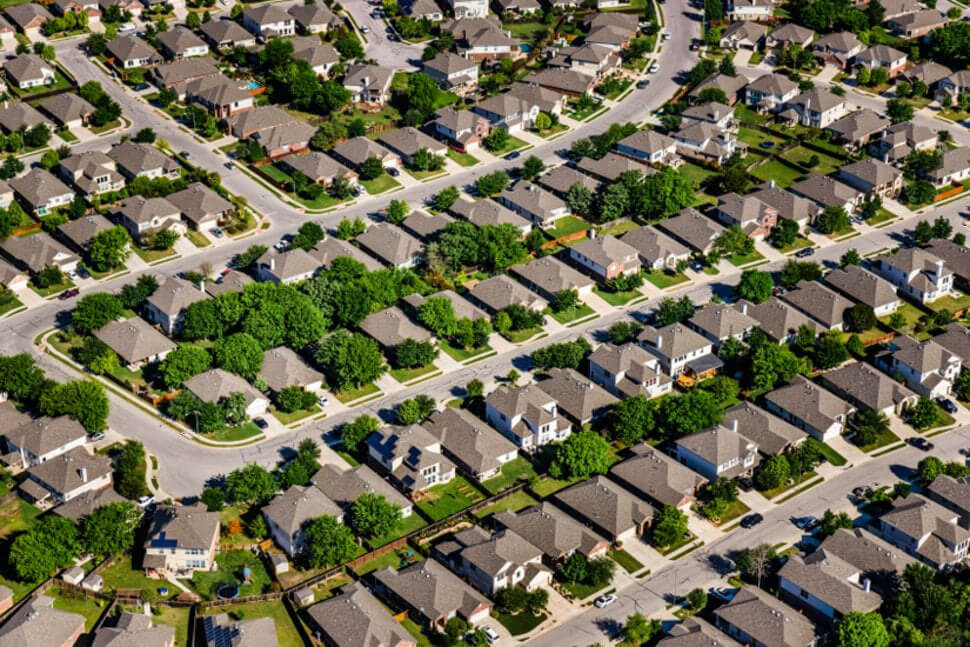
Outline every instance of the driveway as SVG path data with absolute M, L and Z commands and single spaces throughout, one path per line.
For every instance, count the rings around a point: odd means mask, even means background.
M 417 70 L 421 68 L 420 64 L 423 46 L 407 44 L 399 41 L 392 41 L 388 39 L 388 25 L 382 18 L 371 16 L 373 10 L 381 4 L 371 4 L 365 0 L 346 0 L 343 4 L 344 9 L 353 16 L 355 22 L 362 30 L 366 25 L 369 33 L 363 34 L 367 42 L 366 47 L 367 57 L 375 59 L 379 65 L 399 69 Z

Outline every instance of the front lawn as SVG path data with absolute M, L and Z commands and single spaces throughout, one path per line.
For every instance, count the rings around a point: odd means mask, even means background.
M 893 219 L 896 217 L 893 213 L 884 208 L 879 208 L 875 216 L 866 221 L 870 226 L 875 226 Z
M 433 178 L 446 175 L 447 171 L 445 169 L 420 171 L 409 168 L 405 168 L 405 171 L 415 179 L 419 181 L 424 181 Z
M 287 413 L 274 408 L 273 414 L 284 426 L 288 426 L 306 418 L 315 415 L 321 411 L 320 407 L 316 405 L 313 405 L 309 408 Z
M 245 620 L 268 617 L 272 619 L 275 625 L 278 643 L 280 647 L 303 647 L 304 643 L 300 634 L 293 622 L 286 607 L 281 600 L 270 600 L 267 601 L 213 608 L 213 613 L 228 613 L 237 618 Z
M 739 499 L 728 504 L 724 512 L 719 518 L 717 523 L 720 527 L 724 527 L 732 521 L 748 513 L 751 509 Z
M 190 229 L 186 231 L 186 236 L 196 247 L 201 248 L 207 247 L 212 244 L 207 237 L 201 232 Z
M 552 240 L 557 240 L 560 238 L 588 230 L 590 225 L 587 221 L 577 216 L 569 215 L 555 221 L 554 227 L 542 231 Z
M 688 277 L 684 274 L 680 272 L 674 272 L 667 270 L 653 270 L 645 274 L 645 279 L 658 288 L 663 290 L 681 283 L 688 281 Z
M 955 423 L 955 419 L 950 414 L 946 412 L 934 401 L 933 404 L 936 412 L 936 416 L 933 422 L 923 427 L 913 427 L 918 431 L 922 433 L 934 429 L 949 426 Z M 913 426 L 911 422 L 909 424 Z
M 814 446 L 817 451 L 831 464 L 836 467 L 844 466 L 848 460 L 828 444 L 814 438 L 808 437 L 805 442 Z
M 535 469 L 527 459 L 521 456 L 519 456 L 514 459 L 504 464 L 501 468 L 501 474 L 481 483 L 490 492 L 495 494 L 511 487 L 520 481 L 531 481 L 536 475 Z
M 890 430 L 887 429 L 880 432 L 877 436 L 874 441 L 865 445 L 856 445 L 863 452 L 868 453 L 880 448 L 900 441 L 900 438 Z
M 408 369 L 391 369 L 390 374 L 394 379 L 403 384 L 407 383 L 439 370 L 432 362 L 424 366 Z
M 792 168 L 776 159 L 773 158 L 764 164 L 755 167 L 749 170 L 749 174 L 765 182 L 773 180 L 778 187 L 787 188 L 793 184 L 804 175 L 804 173 Z
M 342 391 L 338 391 L 334 393 L 337 400 L 344 404 L 351 402 L 369 395 L 375 394 L 380 392 L 380 390 L 374 383 L 370 383 L 360 387 L 360 388 Z
M 498 149 L 494 150 L 489 150 L 490 153 L 497 156 L 501 156 L 510 152 L 528 147 L 532 147 L 527 142 L 512 135 L 508 135 L 505 145 Z
M 464 167 L 470 167 L 476 165 L 479 161 L 476 157 L 464 152 L 460 152 L 449 148 L 446 154 L 447 157 Z
M 370 195 L 377 195 L 401 186 L 397 180 L 386 173 L 385 173 L 371 180 L 361 180 L 360 183 Z
M 759 490 L 759 493 L 767 499 L 770 500 L 784 492 L 785 492 L 792 488 L 817 477 L 817 473 L 813 470 L 810 470 L 791 480 L 791 482 L 786 482 L 776 488 L 764 490 Z
M 607 289 L 601 289 L 597 286 L 593 291 L 598 296 L 610 305 L 614 307 L 620 307 L 635 299 L 643 296 L 642 292 L 636 289 L 618 292 L 614 292 Z
M 136 255 L 148 264 L 152 264 L 163 259 L 174 256 L 177 253 L 172 249 L 158 250 L 150 249 L 152 250 L 146 249 L 133 244 L 132 249 Z
M 216 442 L 237 442 L 258 436 L 263 433 L 253 422 L 248 422 L 238 426 L 227 426 L 213 432 L 202 434 L 204 438 Z
M 36 286 L 33 279 L 30 280 L 28 284 L 31 289 L 40 296 L 44 298 L 50 297 L 70 288 L 75 287 L 75 284 L 65 274 L 61 283 L 51 285 L 45 288 L 41 288 Z
M 545 621 L 547 617 L 545 614 L 535 615 L 528 611 L 523 611 L 514 615 L 502 613 L 495 613 L 494 617 L 507 629 L 512 636 L 517 636 L 525 634 L 533 630 Z
M 549 311 L 550 316 L 562 325 L 567 325 L 574 321 L 595 315 L 595 311 L 590 306 L 580 301 L 578 305 L 558 312 Z
M 542 332 L 544 330 L 540 327 L 533 328 L 529 328 L 517 331 L 511 331 L 499 333 L 508 341 L 516 344 L 524 342 L 529 339 Z
M 523 490 L 519 490 L 487 506 L 476 511 L 473 515 L 480 519 L 484 518 L 490 515 L 499 513 L 506 510 L 517 511 L 529 507 L 538 503 L 538 501 Z
M 122 123 L 120 119 L 110 121 L 101 126 L 89 126 L 89 130 L 94 134 L 101 134 L 113 129 L 118 128 Z
M 458 362 L 464 362 L 484 354 L 491 352 L 494 354 L 492 347 L 488 344 L 477 348 L 467 349 L 456 347 L 444 341 L 439 341 L 439 348 Z
M 464 509 L 485 498 L 482 494 L 476 489 L 462 476 L 457 476 L 448 483 L 434 486 L 425 492 L 425 497 L 416 504 L 431 520 L 438 521 Z
M 218 571 L 194 571 L 191 581 L 193 587 L 204 599 L 211 600 L 216 599 L 218 589 L 222 586 L 228 584 L 235 584 L 239 586 L 239 596 L 259 595 L 266 592 L 269 588 L 271 581 L 271 577 L 260 558 L 249 550 L 237 550 L 219 553 L 216 558 Z M 243 572 L 247 566 L 250 571 L 250 582 L 244 582 Z
M 616 548 L 609 550 L 608 555 L 624 569 L 631 574 L 638 572 L 644 568 L 644 565 L 629 553 L 621 548 Z
M 755 250 L 748 254 L 743 255 L 739 254 L 734 254 L 728 257 L 729 262 L 737 267 L 738 267 L 764 259 L 764 256 Z
M 2 304 L 0 302 L 0 317 L 6 314 L 24 306 L 24 304 L 15 296 L 11 293 Z
M 813 246 L 813 243 L 808 239 L 801 235 L 798 235 L 793 243 L 779 248 L 778 251 L 782 253 L 790 253 L 804 248 Z
M 59 90 L 66 90 L 71 88 L 71 83 L 59 68 L 55 64 L 54 69 L 55 77 L 53 83 L 38 86 L 27 89 L 20 89 L 14 84 L 9 84 L 9 90 L 18 97 L 25 99 L 36 95 Z
M 583 600 L 604 589 L 611 583 L 609 581 L 599 586 L 585 583 L 573 583 L 561 582 L 560 586 L 576 600 Z

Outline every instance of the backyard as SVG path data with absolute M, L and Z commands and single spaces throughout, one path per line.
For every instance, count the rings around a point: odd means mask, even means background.
M 555 221 L 554 226 L 549 229 L 543 230 L 546 235 L 551 240 L 557 240 L 560 238 L 588 230 L 590 225 L 587 221 L 577 216 L 569 215 Z
M 266 617 L 273 618 L 280 647 L 304 647 L 304 642 L 299 632 L 293 623 L 283 602 L 275 600 L 261 602 L 252 603 L 216 608 L 211 611 L 215 613 L 229 613 L 230 617 L 241 620 L 246 620 Z
M 499 513 L 507 510 L 516 511 L 529 507 L 539 502 L 523 490 L 519 490 L 491 504 L 476 511 L 473 515 L 480 519 L 484 518 L 490 515 Z
M 536 471 L 530 462 L 522 456 L 519 456 L 501 466 L 500 474 L 482 483 L 483 486 L 490 492 L 494 494 L 509 488 L 521 481 L 529 481 L 536 476 Z
M 780 155 L 786 160 L 800 165 L 805 168 L 824 175 L 827 175 L 841 167 L 844 163 L 842 160 L 824 153 L 814 151 L 803 146 L 798 146 Z M 813 157 L 817 159 L 817 163 L 813 166 L 810 162 Z
M 425 497 L 417 503 L 418 508 L 434 521 L 438 521 L 464 509 L 485 498 L 480 492 L 476 489 L 462 476 L 457 476 L 448 483 L 434 486 L 425 492 Z
M 754 167 L 749 170 L 749 174 L 765 182 L 774 181 L 776 186 L 783 188 L 789 187 L 805 174 L 804 172 L 794 169 L 775 158 L 773 158 L 765 163 Z
M 218 571 L 195 571 L 191 580 L 192 588 L 205 599 L 216 599 L 219 588 L 225 585 L 239 585 L 239 596 L 257 595 L 268 591 L 271 581 L 271 577 L 260 558 L 249 550 L 238 550 L 219 553 L 216 558 Z M 243 577 L 246 568 L 250 569 L 248 581 Z
M 53 608 L 68 612 L 82 615 L 85 619 L 85 630 L 89 631 L 93 628 L 105 609 L 106 602 L 92 598 L 87 598 L 80 594 L 64 591 L 57 587 L 53 587 L 44 594 L 54 599 Z

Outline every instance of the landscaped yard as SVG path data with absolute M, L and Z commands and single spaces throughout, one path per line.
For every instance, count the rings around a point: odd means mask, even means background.
M 69 288 L 76 287 L 72 280 L 65 275 L 64 274 L 62 283 L 51 285 L 45 288 L 40 288 L 36 286 L 33 279 L 30 280 L 29 285 L 32 290 L 40 296 L 46 298 L 57 294 Z
M 779 252 L 784 253 L 788 253 L 796 251 L 800 249 L 813 246 L 813 243 L 808 239 L 801 235 L 798 235 L 792 244 L 779 248 Z
M 177 253 L 172 249 L 163 250 L 145 249 L 133 244 L 132 249 L 135 254 L 145 262 L 150 264 L 175 255 Z
M 594 293 L 612 306 L 617 307 L 624 305 L 632 300 L 643 296 L 642 292 L 635 289 L 626 291 L 616 292 L 596 287 Z
M 532 40 L 535 35 L 543 31 L 548 32 L 549 26 L 541 22 L 507 22 L 502 25 L 503 30 L 509 32 L 513 38 L 519 39 L 527 41 Z
M 457 476 L 448 483 L 435 486 L 425 492 L 425 497 L 417 505 L 428 517 L 435 521 L 442 519 L 462 510 L 485 498 L 480 492 L 476 489 L 462 476 Z
M 736 254 L 729 256 L 728 259 L 730 263 L 736 266 L 742 266 L 764 259 L 763 255 L 756 251 L 752 251 L 751 253 L 742 255 Z
M 354 571 L 358 576 L 362 576 L 368 573 L 385 568 L 389 568 L 398 569 L 405 565 L 409 562 L 420 561 L 420 556 L 413 560 L 408 558 L 407 553 L 414 553 L 409 548 L 407 551 L 397 550 L 393 550 L 380 556 L 366 562 L 357 567 Z
M 498 149 L 488 151 L 498 157 L 513 151 L 523 149 L 532 146 L 525 141 L 512 135 L 509 135 L 504 146 Z
M 624 233 L 640 227 L 639 224 L 631 220 L 620 220 L 601 226 L 597 228 L 597 235 L 600 236 L 611 235 L 615 237 L 618 237 Z
M 85 619 L 85 630 L 90 632 L 105 609 L 106 602 L 91 598 L 86 598 L 81 595 L 70 592 L 63 591 L 58 587 L 53 587 L 44 594 L 54 599 L 54 608 L 65 611 L 82 615 Z
M 41 512 L 38 508 L 18 497 L 14 497 L 0 506 L 0 538 L 16 533 L 30 529 Z
M 465 362 L 472 358 L 489 353 L 494 354 L 492 347 L 487 344 L 481 347 L 470 349 L 458 348 L 444 341 L 439 341 L 439 348 L 455 360 L 461 362 Z
M 351 402 L 369 395 L 375 394 L 380 392 L 380 390 L 373 382 L 356 389 L 335 392 L 336 399 L 342 403 L 346 403 Z
M 500 613 L 496 613 L 494 616 L 509 632 L 513 636 L 517 636 L 528 633 L 540 625 L 547 617 L 545 614 L 535 615 L 528 611 L 524 611 L 514 615 Z
M 543 231 L 551 240 L 556 240 L 560 238 L 581 232 L 589 229 L 590 225 L 587 221 L 577 216 L 570 215 L 556 220 L 553 227 Z
M 250 551 L 246 550 L 226 551 L 216 556 L 218 571 L 195 571 L 191 580 L 192 586 L 204 599 L 216 599 L 217 590 L 224 584 L 239 584 L 239 596 L 258 595 L 267 591 L 271 582 L 271 577 L 260 558 Z M 243 573 L 245 567 L 250 568 L 250 581 L 245 584 Z
M 501 333 L 503 337 L 512 343 L 521 343 L 542 332 L 542 327 L 536 327 L 534 328 L 529 328 L 517 331 L 509 331 L 505 333 Z
M 485 488 L 493 494 L 509 488 L 520 481 L 529 481 L 536 476 L 535 468 L 531 464 L 525 457 L 519 456 L 514 459 L 506 463 L 502 466 L 500 474 L 482 483 Z
M 686 162 L 678 168 L 680 174 L 688 180 L 695 189 L 699 188 L 704 181 L 709 178 L 717 174 L 715 171 L 690 162 Z
M 212 609 L 212 613 L 229 613 L 231 617 L 246 620 L 267 617 L 272 618 L 275 624 L 278 642 L 280 647 L 303 647 L 304 643 L 297 629 L 293 623 L 283 602 L 275 600 L 236 605 L 229 607 L 220 607 Z
M 824 153 L 817 152 L 802 146 L 798 146 L 784 153 L 782 157 L 789 161 L 800 165 L 815 172 L 826 175 L 840 168 L 843 164 L 842 160 Z M 809 162 L 814 156 L 819 162 L 815 165 L 810 165 Z
M 884 208 L 879 208 L 875 216 L 866 221 L 871 226 L 875 226 L 887 221 L 894 219 L 896 215 Z
M 761 490 L 758 491 L 767 499 L 771 499 L 792 488 L 807 482 L 817 477 L 817 473 L 813 470 L 809 470 L 790 482 L 786 482 L 776 488 L 761 491 Z
M 197 230 L 186 230 L 186 236 L 196 247 L 201 248 L 208 247 L 211 243 L 205 235 Z
M 132 557 L 128 555 L 120 555 L 113 564 L 104 570 L 101 574 L 106 589 L 113 591 L 120 589 L 135 589 L 153 591 L 157 594 L 160 587 L 166 587 L 170 590 L 168 597 L 173 597 L 181 591 L 163 580 L 151 579 L 145 576 L 143 570 L 133 568 Z
M 405 168 L 405 172 L 412 176 L 416 180 L 422 181 L 441 176 L 446 175 L 447 171 L 443 168 L 439 170 L 431 170 L 421 171 L 408 168 Z
M 55 78 L 53 82 L 49 84 L 42 85 L 27 89 L 20 89 L 14 84 L 9 84 L 9 90 L 18 97 L 27 98 L 36 95 L 54 91 L 55 90 L 69 89 L 71 85 L 68 79 L 56 65 L 54 67 Z
M 544 131 L 535 133 L 542 138 L 548 139 L 552 138 L 570 129 L 565 124 L 559 123 L 548 129 Z
M 962 294 L 958 296 L 947 295 L 927 304 L 927 307 L 935 312 L 945 310 L 953 314 L 966 309 L 970 306 L 970 295 Z
M 538 503 L 535 499 L 523 490 L 519 490 L 487 506 L 476 511 L 473 515 L 480 519 L 506 510 L 517 511 Z
M 809 437 L 805 441 L 807 445 L 813 445 L 825 459 L 834 466 L 839 467 L 843 466 L 847 463 L 847 459 L 829 445 L 814 438 Z
M 248 422 L 237 426 L 227 426 L 213 432 L 203 433 L 203 437 L 211 441 L 218 442 L 236 442 L 259 436 L 262 432 L 253 422 Z
M 660 289 L 665 289 L 687 281 L 688 279 L 685 274 L 678 272 L 673 272 L 665 270 L 653 270 L 645 274 L 645 279 L 655 286 Z
M 609 581 L 599 586 L 582 583 L 571 583 L 561 582 L 560 586 L 577 600 L 582 600 L 604 589 L 609 585 Z
M 475 165 L 479 162 L 478 158 L 464 152 L 460 152 L 449 148 L 446 154 L 447 157 L 464 167 L 470 167 Z
M 158 624 L 162 624 L 175 627 L 175 647 L 192 647 L 187 645 L 189 618 L 189 609 L 184 607 L 177 608 L 159 605 L 153 609 L 153 621 Z
M 924 329 L 917 334 L 914 329 L 920 318 L 926 314 L 914 305 L 910 303 L 903 301 L 896 312 L 900 313 L 906 320 L 906 325 L 896 331 L 899 333 L 912 336 L 918 340 L 922 341 L 930 337 L 929 333 Z M 887 315 L 879 319 L 882 323 L 888 326 L 891 315 Z
M 416 512 L 412 511 L 410 515 L 401 519 L 394 530 L 385 535 L 365 540 L 368 547 L 374 549 L 389 543 L 394 540 L 407 535 L 427 525 L 427 522 Z
M 933 402 L 936 412 L 936 416 L 935 421 L 924 427 L 913 427 L 920 432 L 924 432 L 939 428 L 950 426 L 955 423 L 955 419 L 950 414 L 946 412 L 935 402 Z
M 762 131 L 754 128 L 742 127 L 738 130 L 737 138 L 752 147 L 765 151 L 773 151 L 784 146 L 785 140 L 780 137 Z M 766 141 L 773 142 L 774 146 L 767 148 L 760 144 Z
M 403 384 L 410 382 L 439 370 L 433 363 L 410 369 L 391 369 L 390 374 L 394 379 Z
M 314 405 L 309 408 L 287 413 L 276 409 L 273 410 L 273 414 L 282 424 L 287 426 L 314 415 L 321 411 L 319 406 Z
M 719 526 L 724 527 L 733 520 L 749 512 L 750 508 L 739 499 L 729 504 L 719 519 Z
M 595 311 L 589 306 L 583 302 L 579 302 L 577 306 L 563 310 L 559 312 L 549 312 L 551 317 L 561 324 L 566 325 L 574 321 L 595 315 Z
M 621 548 L 616 548 L 609 550 L 608 555 L 624 569 L 631 574 L 638 572 L 644 568 L 644 565 L 629 553 Z
M 361 180 L 360 183 L 370 195 L 377 195 L 401 186 L 399 181 L 385 173 L 374 179 L 370 180 Z
M 880 448 L 900 441 L 899 437 L 891 431 L 887 429 L 879 433 L 874 441 L 865 445 L 858 446 L 861 451 L 868 453 Z
M 19 308 L 23 307 L 24 304 L 15 296 L 11 293 L 9 296 L 5 295 L 2 303 L 0 303 L 0 317 Z
M 755 167 L 749 170 L 749 174 L 763 181 L 767 182 L 773 180 L 778 187 L 785 188 L 792 185 L 797 180 L 805 174 L 786 165 L 776 159 L 772 159 L 764 164 Z

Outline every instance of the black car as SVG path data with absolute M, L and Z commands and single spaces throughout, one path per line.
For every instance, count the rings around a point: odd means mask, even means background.
M 386 167 L 385 169 L 389 176 L 393 177 L 397 177 L 400 175 L 400 171 L 396 168 L 392 167 Z
M 738 479 L 738 484 L 741 490 L 748 492 L 752 490 L 754 486 L 753 480 L 750 478 L 745 477 L 745 478 Z
M 265 429 L 269 426 L 265 419 L 261 418 L 255 418 L 253 421 L 256 426 L 261 429 Z
M 645 89 L 649 84 L 649 80 L 642 80 L 636 83 L 637 90 L 638 89 Z
M 759 513 L 755 513 L 746 516 L 741 519 L 740 525 L 742 528 L 749 529 L 762 522 L 764 519 L 763 515 Z
M 955 404 L 949 399 L 945 398 L 938 398 L 936 401 L 941 408 L 948 413 L 953 414 L 957 413 L 957 408 Z
M 797 252 L 796 252 L 795 256 L 799 258 L 809 257 L 815 253 L 815 249 L 811 247 L 808 248 L 805 248 Z
M 909 444 L 918 449 L 924 451 L 928 451 L 932 450 L 935 446 L 934 444 L 921 437 L 912 437 L 908 439 Z
M 504 156 L 504 159 L 509 160 L 515 159 L 519 157 L 521 152 L 517 151 L 513 151 Z

